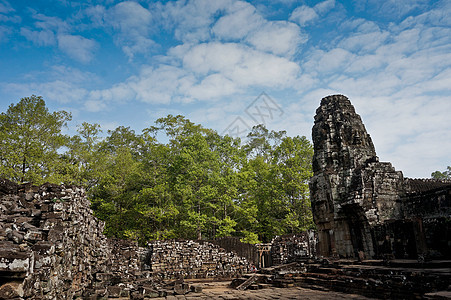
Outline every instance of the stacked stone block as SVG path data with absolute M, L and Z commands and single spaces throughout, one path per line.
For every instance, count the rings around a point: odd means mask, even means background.
M 146 263 L 150 266 L 154 276 L 162 279 L 189 278 L 231 278 L 239 276 L 249 270 L 250 264 L 246 259 L 237 255 L 233 252 L 228 252 L 216 245 L 206 242 L 197 242 L 190 240 L 183 241 L 170 240 L 166 241 L 156 241 L 149 243 L 149 252 L 147 255 L 148 259 Z
M 301 261 L 307 258 L 312 258 L 316 256 L 316 252 L 317 238 L 316 232 L 311 230 L 298 234 L 293 234 L 275 237 L 271 243 L 271 256 L 273 265 L 278 265 Z
M 6 180 L 0 180 L 0 276 L 1 280 L 0 299 L 71 299 L 79 297 L 107 295 L 107 287 L 112 284 L 111 278 L 115 276 L 128 280 L 135 276 L 134 270 L 139 271 L 136 245 L 131 244 L 127 247 L 133 248 L 136 254 L 125 256 L 119 253 L 126 245 L 108 240 L 102 233 L 104 227 L 103 223 L 94 217 L 83 189 L 77 187 L 47 184 L 39 187 L 28 184 L 18 185 Z M 132 249 L 127 249 L 129 254 Z

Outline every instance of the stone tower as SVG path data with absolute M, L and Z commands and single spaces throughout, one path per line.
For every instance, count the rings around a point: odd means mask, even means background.
M 375 240 L 372 228 L 389 220 L 400 219 L 400 190 L 402 190 L 403 176 L 401 172 L 395 170 L 390 163 L 383 163 L 379 162 L 370 136 L 367 132 L 360 117 L 346 96 L 340 95 L 334 95 L 322 98 L 320 107 L 317 109 L 312 134 L 314 147 L 313 168 L 314 175 L 310 183 L 311 200 L 314 219 L 319 233 L 319 254 L 325 256 L 352 257 L 360 256 L 371 257 L 375 255 Z

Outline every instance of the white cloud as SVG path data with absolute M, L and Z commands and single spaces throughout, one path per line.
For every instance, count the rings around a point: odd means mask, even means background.
M 304 5 L 298 7 L 294 10 L 290 16 L 290 20 L 297 23 L 301 26 L 305 26 L 317 19 L 319 18 L 319 17 L 315 10 L 312 8 L 308 6 Z
M 394 24 L 391 26 L 393 30 L 403 30 L 414 27 L 420 24 L 427 24 L 426 27 L 439 26 L 447 27 L 451 26 L 451 2 L 445 0 L 437 3 L 434 9 L 429 10 L 417 16 L 410 16 L 405 19 L 399 24 Z
M 261 52 L 248 47 L 232 43 L 209 43 L 197 45 L 191 48 L 185 47 L 174 49 L 171 53 L 179 56 L 175 57 L 170 61 L 183 61 L 183 68 L 175 65 L 163 64 L 157 67 L 143 66 L 138 76 L 132 76 L 124 82 L 103 90 L 95 90 L 89 93 L 87 106 L 90 110 L 103 109 L 102 103 L 107 103 L 113 101 L 126 101 L 130 99 L 136 99 L 145 103 L 160 104 L 168 104 L 176 102 L 190 102 L 195 100 L 210 101 L 239 93 L 245 88 L 254 87 L 286 88 L 296 84 L 299 70 L 299 65 L 284 58 Z
M 415 95 L 411 97 L 388 95 L 390 96 L 370 98 L 366 97 L 350 99 L 351 101 L 360 103 L 357 112 L 362 114 L 362 118 L 373 139 L 378 154 L 383 161 L 392 161 L 396 168 L 403 171 L 406 176 L 413 177 L 429 176 L 432 171 L 444 167 L 438 164 L 444 158 L 449 157 L 447 150 L 451 140 L 451 131 L 446 126 L 448 117 L 442 112 L 451 110 L 451 99 L 447 98 Z M 431 170 L 424 170 L 424 166 L 429 166 Z M 432 146 L 433 145 L 440 145 L 440 147 Z
M 76 103 L 85 98 L 88 92 L 77 84 L 72 83 L 67 81 L 59 80 L 52 81 L 41 83 L 32 83 L 28 84 L 22 83 L 8 83 L 2 85 L 2 89 L 9 92 L 19 98 L 25 95 L 30 95 L 34 94 L 43 96 L 46 100 L 54 102 L 65 103 Z
M 374 51 L 384 44 L 389 36 L 389 32 L 377 30 L 368 32 L 368 30 L 359 30 L 359 31 L 343 39 L 339 42 L 338 46 L 342 48 L 350 51 L 354 53 L 366 53 Z M 365 24 L 359 26 L 360 29 Z
M 95 41 L 88 39 L 78 35 L 69 35 L 63 34 L 65 35 L 58 35 L 57 39 L 58 41 L 58 46 L 60 50 L 64 52 L 70 57 L 83 63 L 87 63 L 93 59 L 94 53 L 93 53 L 97 47 L 97 45 Z
M 35 45 L 40 46 L 49 46 L 54 45 L 56 44 L 56 40 L 55 35 L 52 31 L 48 30 L 43 30 L 39 31 L 31 30 L 27 28 L 23 27 L 20 31 L 21 35 L 25 37 L 27 40 L 32 41 Z
M 327 0 L 317 4 L 313 7 L 316 12 L 320 15 L 321 15 L 325 14 L 331 10 L 335 7 L 335 0 Z
M 249 33 L 259 28 L 267 22 L 257 13 L 257 12 L 254 6 L 248 3 L 239 1 L 240 2 L 235 2 L 233 6 L 229 8 L 230 12 L 219 19 L 213 26 L 212 31 L 215 35 L 223 39 L 227 40 L 242 39 L 246 37 Z
M 271 52 L 277 55 L 287 56 L 291 56 L 295 53 L 299 46 L 307 41 L 307 36 L 302 34 L 299 26 L 293 23 L 282 21 L 278 21 L 276 22 L 268 22 L 252 35 L 248 37 L 248 41 L 257 49 L 259 50 Z
M 0 3 L 0 13 L 4 13 L 3 14 L 12 12 L 16 11 L 14 9 L 7 1 L 3 0 Z
M 100 5 L 96 5 L 94 6 L 90 6 L 86 8 L 83 12 L 83 14 L 87 16 L 91 21 L 94 26 L 98 26 L 100 27 L 105 25 L 106 8 L 104 6 Z
M 20 23 L 21 21 L 21 17 L 17 15 L 5 15 L 0 13 L 0 22 L 5 23 Z
M 186 92 L 194 83 L 195 79 L 184 70 L 173 66 L 164 65 L 157 68 L 147 67 L 142 68 L 139 76 L 133 77 L 128 80 L 127 84 L 136 94 L 136 99 L 148 103 L 163 103 L 168 104 L 175 100 L 182 101 L 185 96 L 184 92 Z
M 327 74 L 331 74 L 336 72 L 341 73 L 353 60 L 355 56 L 354 54 L 344 49 L 340 48 L 334 48 L 329 51 L 317 50 L 313 52 L 307 61 L 303 64 L 303 68 L 308 72 L 320 73 L 322 77 Z
M 335 7 L 335 0 L 325 0 L 327 1 L 320 2 L 313 7 L 305 5 L 300 6 L 295 9 L 291 14 L 289 19 L 294 22 L 298 23 L 302 27 L 306 26 L 316 21 L 319 17 L 324 15 L 328 13 L 332 9 Z
M 97 107 L 101 107 L 100 103 L 119 102 L 124 102 L 129 100 L 135 98 L 136 94 L 126 83 L 119 83 L 108 89 L 98 90 L 92 90 L 89 94 L 87 98 L 92 107 L 96 106 Z
M 98 112 L 106 110 L 107 108 L 108 107 L 106 102 L 97 100 L 88 100 L 84 103 L 84 107 L 86 111 L 91 112 Z
M 367 4 L 368 8 L 373 11 L 375 15 L 392 18 L 398 18 L 404 16 L 415 9 L 427 7 L 429 4 L 429 0 L 388 0 L 384 1 L 374 0 L 369 0 Z
M 204 0 L 193 0 L 191 1 L 184 1 L 168 2 L 162 9 L 164 15 L 168 18 L 167 27 L 174 28 L 174 37 L 179 40 L 185 43 L 195 43 L 206 40 L 210 38 L 211 26 L 215 20 L 215 15 L 219 12 L 223 12 L 227 9 L 230 8 L 235 1 L 231 0 L 218 1 Z
M 210 73 L 221 73 L 224 77 L 229 79 L 234 82 L 237 86 L 243 87 L 254 86 L 264 86 L 276 88 L 288 87 L 292 85 L 297 77 L 299 70 L 299 66 L 295 63 L 287 59 L 273 55 L 257 51 L 242 45 L 231 43 L 224 44 L 218 43 L 209 43 L 195 46 L 183 57 L 183 63 L 184 67 L 200 75 L 206 75 Z
M 9 27 L 0 25 L 0 42 L 1 42 L 5 41 L 7 36 L 12 33 L 11 27 L 10 29 Z
M 14 23 L 20 23 L 21 19 L 21 17 L 17 15 L 12 14 L 10 14 L 15 12 L 14 8 L 6 1 L 2 0 L 0 2 L 0 43 L 5 42 L 6 42 L 9 36 L 13 34 L 14 30 Z
M 32 16 L 36 21 L 35 20 L 34 26 L 39 29 L 44 30 L 52 31 L 54 32 L 61 33 L 69 31 L 71 28 L 69 24 L 65 21 L 64 21 L 57 17 L 53 17 L 47 16 L 46 15 L 35 12 L 34 12 Z
M 307 39 L 306 35 L 301 34 L 299 26 L 293 23 L 284 21 L 267 21 L 258 13 L 255 7 L 248 3 L 240 1 L 237 1 L 227 8 L 224 16 L 220 17 L 211 30 L 214 35 L 224 41 L 246 41 L 258 50 L 269 52 L 279 55 L 284 55 L 291 56 L 298 48 L 300 44 L 304 43 Z
M 133 58 L 134 55 L 138 53 L 145 54 L 155 45 L 154 41 L 149 38 L 149 33 L 152 21 L 152 16 L 150 12 L 139 4 L 135 2 L 130 2 L 128 1 L 119 3 L 107 11 L 105 11 L 100 7 L 90 11 L 91 15 L 97 17 L 97 21 L 100 14 L 105 13 L 104 18 L 107 24 L 118 30 L 118 34 L 116 37 L 116 43 L 121 46 L 123 51 L 129 58 Z
M 220 97 L 228 96 L 238 92 L 239 89 L 235 83 L 221 74 L 213 74 L 206 77 L 197 85 L 190 87 L 187 92 L 192 98 L 200 100 L 207 100 L 216 99 Z

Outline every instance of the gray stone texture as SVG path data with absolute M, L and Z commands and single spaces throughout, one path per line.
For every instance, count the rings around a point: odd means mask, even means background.
M 140 266 L 137 243 L 107 239 L 102 233 L 104 224 L 93 216 L 90 205 L 82 188 L 46 184 L 39 187 L 28 184 L 18 185 L 6 180 L 0 180 L 0 299 L 24 298 L 29 299 L 69 299 L 86 294 L 99 294 L 118 290 L 113 288 L 106 289 L 115 278 L 119 281 L 127 281 L 135 279 L 135 274 L 139 272 Z
M 319 236 L 318 253 L 323 256 L 372 258 L 390 254 L 404 258 L 423 254 L 431 250 L 446 256 L 449 249 L 446 240 L 438 246 L 439 250 L 427 248 L 433 244 L 427 239 L 426 232 L 429 228 L 421 225 L 432 222 L 446 230 L 450 225 L 445 220 L 450 217 L 450 196 L 448 192 L 451 188 L 451 182 L 435 182 L 431 181 L 421 184 L 417 180 L 405 179 L 401 171 L 396 171 L 389 162 L 379 162 L 373 143 L 360 117 L 355 111 L 348 98 L 342 95 L 334 95 L 323 98 L 316 112 L 312 135 L 314 147 L 313 168 L 314 175 L 310 183 L 312 209 Z M 426 195 L 430 190 L 438 189 L 443 192 L 442 198 L 438 198 L 433 195 Z M 425 207 L 424 202 L 428 198 L 429 207 Z M 416 249 L 407 251 L 410 246 Z M 396 227 L 404 228 L 396 231 Z
M 148 251 L 146 255 L 146 264 L 155 277 L 163 279 L 190 278 L 234 278 L 248 271 L 250 267 L 249 261 L 245 258 L 239 256 L 235 253 L 226 251 L 218 246 L 208 242 L 198 242 L 190 240 L 169 240 L 167 241 L 153 241 L 148 244 Z

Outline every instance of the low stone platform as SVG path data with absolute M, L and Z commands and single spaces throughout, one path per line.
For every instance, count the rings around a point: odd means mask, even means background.
M 451 287 L 451 261 L 430 261 L 421 263 L 410 260 L 398 260 L 390 261 L 374 260 L 361 262 L 353 260 L 324 260 L 312 260 L 301 263 L 293 263 L 261 269 L 257 274 L 246 274 L 241 278 L 232 280 L 232 286 L 238 290 L 244 290 L 249 289 L 254 290 L 267 287 L 289 288 L 298 287 L 319 290 L 329 290 L 349 294 L 358 294 L 366 297 L 388 299 L 450 299 Z

